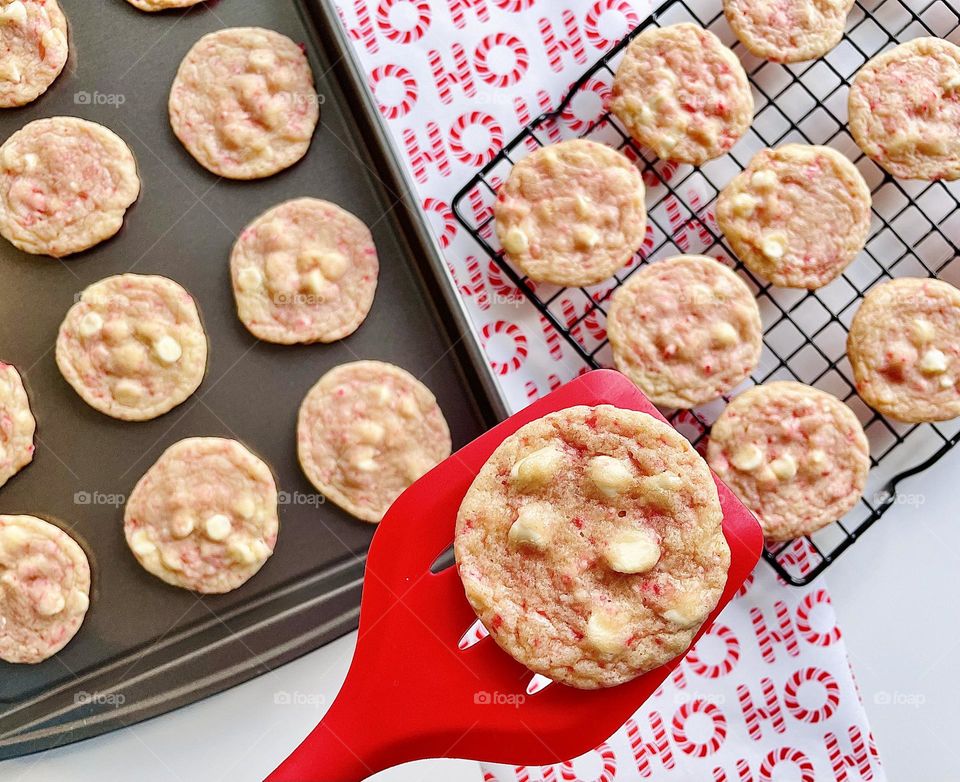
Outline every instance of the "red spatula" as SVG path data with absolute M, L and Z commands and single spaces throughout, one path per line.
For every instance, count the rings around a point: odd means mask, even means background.
M 454 566 L 433 574 L 430 566 L 451 545 L 459 504 L 478 471 L 502 440 L 530 421 L 567 406 L 607 404 L 642 411 L 664 420 L 654 406 L 621 374 L 601 369 L 575 379 L 479 437 L 415 483 L 391 507 L 372 540 L 365 574 L 357 647 L 345 683 L 322 722 L 268 778 L 268 782 L 357 782 L 385 768 L 416 759 L 450 757 L 525 765 L 549 764 L 576 757 L 611 736 L 664 681 L 680 658 L 626 684 L 609 689 L 585 691 L 554 684 L 531 696 L 526 693 L 532 674 L 488 639 L 462 650 L 458 642 L 476 620 Z M 723 531 L 732 552 L 727 584 L 717 609 L 701 629 L 701 635 L 742 584 L 758 560 L 763 540 L 757 521 L 722 483 L 717 482 L 724 515 Z

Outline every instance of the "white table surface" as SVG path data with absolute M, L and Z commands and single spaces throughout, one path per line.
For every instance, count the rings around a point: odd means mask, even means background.
M 923 497 L 923 505 L 895 507 L 833 566 L 826 577 L 889 779 L 956 782 L 960 759 L 956 735 L 960 727 L 956 696 L 960 691 L 960 667 L 954 661 L 960 650 L 960 627 L 952 619 L 956 614 L 956 575 L 960 570 L 960 520 L 956 513 L 960 456 L 960 449 L 901 489 Z M 345 676 L 354 641 L 353 634 L 262 677 L 194 705 L 125 730 L 48 752 L 0 764 L 2 782 L 205 782 L 256 782 L 272 769 L 316 723 Z M 391 770 L 374 778 L 381 782 L 480 782 L 477 764 L 455 761 L 426 761 Z M 290 693 L 291 705 L 275 704 L 276 693 Z

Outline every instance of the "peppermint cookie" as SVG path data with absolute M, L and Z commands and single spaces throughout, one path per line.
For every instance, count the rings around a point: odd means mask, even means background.
M 72 537 L 58 527 L 34 516 L 22 515 L 0 515 L 0 659 L 13 663 L 39 663 L 60 651 L 77 633 L 88 609 L 91 580 L 89 562 L 83 550 Z
M 754 104 L 750 86 L 743 68 L 736 56 L 711 32 L 691 23 L 683 23 L 661 28 L 649 28 L 631 42 L 617 70 L 612 87 L 611 110 L 633 137 L 663 159 L 698 165 L 723 154 L 732 148 L 749 127 L 753 116 Z
M 872 200 L 868 186 L 855 166 L 843 155 L 828 147 L 790 144 L 778 148 L 762 150 L 755 155 L 748 166 L 725 187 L 718 198 L 716 213 L 718 226 L 735 252 L 750 270 L 778 286 L 811 289 L 822 287 L 840 275 L 864 247 L 870 228 Z
M 651 264 L 640 269 L 615 291 L 608 314 L 607 331 L 616 366 L 656 404 L 672 408 L 690 408 L 725 394 L 746 378 L 759 362 L 762 346 L 762 330 L 758 305 L 751 291 L 735 273 L 717 261 L 703 256 L 681 256 Z
M 941 179 L 952 180 L 960 178 L 960 47 L 936 37 L 913 39 L 875 57 L 861 68 L 852 82 L 848 100 L 850 130 L 858 146 L 873 160 L 896 177 L 931 180 Z
M 850 408 L 832 395 L 797 382 L 779 381 L 754 387 L 732 401 L 713 425 L 708 445 L 707 458 L 710 466 L 758 518 L 768 540 L 783 541 L 809 534 L 840 518 L 856 505 L 864 490 L 870 465 L 868 441 L 859 420 Z
M 29 103 L 45 92 L 62 71 L 68 57 L 67 22 L 56 0 L 0 0 L 0 108 L 20 106 Z
M 474 480 L 459 509 L 454 541 L 456 559 L 468 600 L 497 643 L 523 665 L 558 682 L 585 689 L 616 686 L 663 664 L 685 651 L 721 596 L 729 565 L 729 550 L 721 529 L 722 515 L 716 486 L 706 465 L 687 440 L 669 426 L 644 413 L 603 405 L 571 407 L 526 424 L 500 444 Z
M 723 7 L 730 26 L 746 48 L 756 56 L 776 62 L 792 63 L 813 59 L 826 54 L 840 42 L 846 25 L 846 18 L 853 5 L 853 0 L 787 0 L 773 4 L 767 0 L 724 0 Z
M 379 271 L 378 259 L 370 231 L 357 217 L 333 204 L 313 198 L 301 198 L 285 202 L 267 211 L 244 229 L 233 248 L 231 270 L 234 292 L 241 321 L 258 339 L 285 344 L 335 341 L 353 333 L 365 319 L 372 305 Z
M 644 241 L 646 220 L 644 201 L 645 190 L 640 172 L 623 154 L 601 144 L 587 140 L 575 139 L 538 149 L 515 165 L 506 182 L 499 188 L 494 208 L 497 234 L 508 259 L 519 267 L 530 279 L 565 286 L 583 286 L 597 283 L 611 276 L 628 262 Z
M 228 28 L 206 35 L 193 46 L 180 65 L 169 98 L 169 114 L 173 131 L 194 158 L 214 174 L 233 179 L 255 179 L 269 176 L 293 165 L 306 153 L 319 118 L 319 101 L 315 92 L 312 72 L 303 50 L 287 37 L 276 32 L 260 28 Z
M 127 502 L 124 513 L 124 532 L 129 547 L 144 569 L 171 585 L 206 594 L 224 593 L 238 588 L 256 574 L 273 552 L 279 531 L 277 488 L 270 468 L 238 441 L 213 437 L 195 437 L 179 441 L 167 449 L 136 485 Z
M 21 469 L 32 461 L 35 448 L 33 438 L 37 426 L 30 408 L 29 401 L 19 374 L 13 366 L 0 362 L 0 488 Z
M 206 371 L 207 340 L 195 302 L 188 292 L 177 283 L 164 277 L 124 274 L 106 278 L 88 287 L 68 312 L 60 328 L 56 346 L 56 361 L 63 376 L 85 402 L 102 413 L 121 420 L 140 421 L 156 418 L 186 400 L 200 384 Z
M 401 368 L 377 361 L 358 361 L 336 367 L 325 374 L 307 394 L 300 408 L 297 429 L 298 454 L 301 466 L 310 482 L 329 499 L 356 517 L 369 522 L 379 522 L 397 497 L 416 480 L 451 454 L 451 438 L 447 424 L 433 394 L 418 380 Z
M 73 117 L 55 117 L 33 121 L 10 136 L 0 147 L 0 234 L 21 250 L 33 254 L 45 254 L 58 258 L 87 249 L 111 237 L 120 230 L 126 210 L 137 198 L 140 188 L 136 162 L 130 149 L 116 134 L 101 125 Z
M 205 0 L 127 0 L 130 4 L 143 11 L 152 12 L 176 8 L 183 8 L 193 6 Z
M 960 290 L 945 282 L 934 279 L 902 278 L 877 284 L 868 292 L 853 319 L 848 337 L 847 350 L 858 392 L 869 405 L 887 416 L 906 422 L 940 421 L 960 416 Z

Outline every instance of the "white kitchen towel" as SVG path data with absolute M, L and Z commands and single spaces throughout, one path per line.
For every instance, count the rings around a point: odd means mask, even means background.
M 515 410 L 583 370 L 582 362 L 499 271 L 453 217 L 450 204 L 455 194 L 529 119 L 555 107 L 573 81 L 650 12 L 647 0 L 337 0 L 342 18 L 365 69 L 375 97 L 415 181 L 419 199 L 432 224 L 490 362 Z M 885 780 L 823 581 L 803 590 L 783 585 L 762 562 L 751 580 L 657 694 L 611 739 L 581 759 L 548 768 L 487 767 L 486 778 L 503 782 L 659 779 L 724 782 Z M 678 245 L 696 251 L 697 225 L 685 218 L 677 203 L 666 199 L 664 218 Z M 720 0 L 691 0 L 690 7 L 712 15 Z M 577 111 L 600 112 L 605 87 L 597 84 L 595 105 L 577 106 Z M 795 547 L 799 567 L 803 566 L 804 550 L 799 542 Z M 575 302 L 560 302 L 576 316 Z

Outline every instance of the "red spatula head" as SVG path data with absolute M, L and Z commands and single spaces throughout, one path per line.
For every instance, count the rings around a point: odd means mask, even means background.
M 525 765 L 551 764 L 580 755 L 612 735 L 661 684 L 680 661 L 680 657 L 624 685 L 604 690 L 577 690 L 556 683 L 533 695 L 526 694 L 532 674 L 488 639 L 462 650 L 458 644 L 475 619 L 454 566 L 433 574 L 431 564 L 452 544 L 457 513 L 464 495 L 483 464 L 505 438 L 530 421 L 571 406 L 607 404 L 642 411 L 664 420 L 654 406 L 620 373 L 599 369 L 568 383 L 473 441 L 415 483 L 393 504 L 373 538 L 366 570 L 356 651 L 343 688 L 323 720 L 286 761 L 268 778 L 269 782 L 356 782 L 388 767 L 416 759 L 450 757 Z M 762 533 L 752 514 L 718 481 L 719 494 L 724 515 L 723 530 L 732 555 L 726 588 L 716 609 L 701 629 L 701 636 L 754 568 L 762 548 Z

